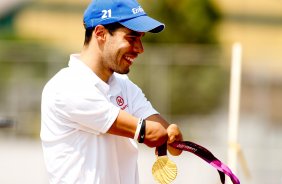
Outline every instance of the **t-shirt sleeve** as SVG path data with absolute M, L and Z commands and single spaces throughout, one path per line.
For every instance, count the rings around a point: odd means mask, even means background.
M 129 103 L 131 107 L 131 111 L 134 116 L 139 117 L 146 118 L 154 114 L 159 114 L 153 107 L 150 102 L 145 96 L 141 89 L 138 86 L 128 79 L 126 81 L 126 86 L 128 93 L 128 97 Z
M 110 103 L 108 99 L 98 90 L 94 92 L 95 91 L 85 91 L 81 90 L 79 91 L 75 90 L 70 92 L 70 91 L 66 92 L 66 91 L 56 94 L 55 103 L 55 110 L 58 116 L 68 121 L 67 126 L 85 131 L 101 133 L 105 133 L 111 126 L 116 119 L 119 113 L 119 108 Z

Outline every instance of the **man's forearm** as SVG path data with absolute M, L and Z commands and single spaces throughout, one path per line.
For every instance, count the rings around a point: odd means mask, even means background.
M 158 122 L 166 129 L 168 128 L 169 124 L 162 116 L 158 114 L 153 114 L 155 115 L 152 115 L 145 119 L 148 120 Z

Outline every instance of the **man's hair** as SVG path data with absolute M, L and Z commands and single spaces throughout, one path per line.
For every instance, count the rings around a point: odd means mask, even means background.
M 113 23 L 109 24 L 103 25 L 109 32 L 112 36 L 114 32 L 118 29 L 124 27 L 124 26 L 119 23 Z M 93 28 L 88 28 L 85 30 L 85 34 L 84 45 L 88 45 L 90 42 L 92 38 L 92 34 L 95 28 L 96 27 L 91 27 Z

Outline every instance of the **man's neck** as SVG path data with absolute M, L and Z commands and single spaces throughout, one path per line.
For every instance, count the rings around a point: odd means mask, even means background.
M 105 82 L 107 83 L 109 79 L 113 73 L 113 72 L 108 71 L 104 69 L 102 64 L 101 66 L 101 59 L 99 55 L 100 54 L 93 54 L 93 52 L 90 52 L 89 49 L 83 49 L 80 57 L 81 61 L 85 63 L 95 74 Z

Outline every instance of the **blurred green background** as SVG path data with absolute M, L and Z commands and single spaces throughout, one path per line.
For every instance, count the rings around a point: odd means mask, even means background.
M 139 2 L 148 14 L 166 24 L 166 30 L 158 34 L 147 34 L 144 38 L 145 53 L 140 56 L 132 68 L 129 76 L 135 83 L 141 87 L 156 109 L 172 122 L 178 123 L 183 130 L 187 140 L 193 140 L 200 143 L 213 150 L 225 161 L 228 146 L 227 137 L 231 51 L 233 43 L 240 42 L 243 48 L 239 131 L 238 138 L 243 151 L 252 177 L 248 177 L 241 162 L 238 163 L 238 174 L 244 183 L 255 184 L 282 184 L 282 168 L 281 161 L 282 147 L 281 143 L 282 139 L 282 81 L 282 7 L 280 1 L 254 0 L 241 0 L 235 1 L 217 0 L 141 0 Z M 41 157 L 39 136 L 40 130 L 40 105 L 42 88 L 49 79 L 63 67 L 67 66 L 69 54 L 79 52 L 83 44 L 84 32 L 82 20 L 84 10 L 90 0 L 0 0 L 0 7 L 0 162 L 7 163 L 0 167 L 0 171 L 20 176 L 19 169 L 24 169 L 25 161 L 20 168 L 10 160 L 18 157 L 18 162 L 22 162 L 22 158 L 12 152 L 22 152 L 30 156 L 29 163 L 33 163 L 40 168 L 36 179 L 29 176 L 25 183 L 44 183 L 46 179 Z M 217 183 L 217 176 L 212 176 L 199 178 L 198 174 L 191 171 L 189 183 L 206 183 L 215 180 Z M 0 179 L 0 183 L 17 183 L 16 179 L 12 179 L 4 174 Z M 176 183 L 187 183 L 180 178 Z M 144 183 L 151 183 L 144 179 L 140 180 Z M 267 164 L 261 161 L 268 159 Z M 36 162 L 31 158 L 38 158 Z

